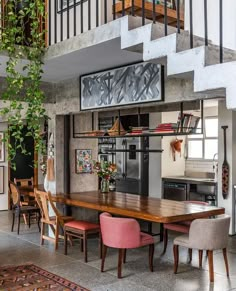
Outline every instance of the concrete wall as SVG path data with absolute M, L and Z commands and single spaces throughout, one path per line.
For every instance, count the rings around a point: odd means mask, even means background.
M 236 20 L 235 16 L 236 6 L 236 0 L 224 0 L 223 3 L 223 46 L 232 49 L 236 49 Z M 215 44 L 219 45 L 219 0 L 208 0 L 207 11 L 208 9 L 208 37 L 210 41 Z M 200 36 L 204 37 L 204 0 L 193 0 L 193 35 Z M 189 0 L 185 0 L 185 30 L 189 30 Z

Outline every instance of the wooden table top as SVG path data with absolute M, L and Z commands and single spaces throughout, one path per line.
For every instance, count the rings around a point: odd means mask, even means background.
M 80 207 L 101 211 L 105 211 L 114 214 L 153 222 L 164 223 L 168 223 L 199 218 L 204 218 L 215 215 L 224 214 L 226 209 L 219 207 L 202 205 L 170 200 L 149 197 L 126 193 L 116 192 L 102 193 L 99 191 L 89 191 L 87 192 L 70 193 L 67 198 L 64 194 L 52 195 L 54 202 L 63 203 L 69 206 Z M 33 190 L 32 185 L 28 187 L 21 187 L 21 192 L 25 195 L 33 196 Z M 39 190 L 43 190 L 43 185 L 38 186 Z
M 104 194 L 99 191 L 92 191 L 88 192 L 71 193 L 69 198 L 65 198 L 61 196 L 54 196 L 54 201 L 67 204 L 65 205 L 87 208 L 102 211 L 106 211 L 113 214 L 136 218 L 148 221 L 163 223 L 167 223 L 206 217 L 225 213 L 225 209 L 219 207 L 194 204 L 177 201 L 148 197 L 132 194 L 116 192 L 111 192 Z

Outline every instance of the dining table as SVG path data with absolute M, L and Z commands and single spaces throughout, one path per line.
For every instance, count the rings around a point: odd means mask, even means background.
M 191 220 L 199 218 L 204 218 L 217 215 L 224 214 L 226 210 L 222 207 L 210 206 L 202 205 L 180 201 L 170 200 L 127 193 L 119 192 L 113 192 L 103 193 L 99 190 L 93 191 L 86 191 L 67 194 L 61 193 L 52 196 L 53 202 L 61 203 L 69 206 L 86 208 L 96 210 L 100 212 L 108 212 L 112 214 L 139 219 L 150 222 L 165 223 L 180 222 L 186 220 Z M 20 187 L 21 194 L 26 195 L 33 196 L 34 192 L 33 187 Z M 42 190 L 42 186 L 38 186 L 37 189 Z

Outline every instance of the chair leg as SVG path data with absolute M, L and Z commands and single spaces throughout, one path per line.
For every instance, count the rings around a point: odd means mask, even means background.
M 15 213 L 13 211 L 12 216 L 12 225 L 11 232 L 13 232 L 14 228 L 15 217 Z
M 225 264 L 227 277 L 229 277 L 229 269 L 228 265 L 227 252 L 226 248 L 224 248 L 223 251 L 224 260 Z
M 20 211 L 18 214 L 18 226 L 17 233 L 19 236 L 20 226 Z
M 39 230 L 40 233 L 41 230 L 40 226 L 41 214 L 39 213 L 37 213 L 38 220 L 37 221 L 38 226 Z
M 151 272 L 153 272 L 153 263 L 154 249 L 154 244 L 150 244 L 149 247 L 149 267 Z
M 119 249 L 118 264 L 118 277 L 119 279 L 122 278 L 122 261 L 123 257 L 124 249 Z
M 27 225 L 28 224 L 27 221 L 26 214 L 23 214 L 24 224 Z
M 214 282 L 214 274 L 213 259 L 213 252 L 212 250 L 208 250 L 208 258 L 209 268 L 209 272 L 210 282 Z
M 168 230 L 164 228 L 163 235 L 164 246 L 163 253 L 161 254 L 165 254 L 167 248 L 168 240 Z
M 101 272 L 104 272 L 105 256 L 106 257 L 107 250 L 107 246 L 103 244 L 102 247 L 102 255 L 101 268 Z
M 192 259 L 192 249 L 188 249 L 189 259 L 189 263 L 191 263 Z
M 44 243 L 43 235 L 44 235 L 45 230 L 45 226 L 44 222 L 41 222 L 41 235 L 40 244 L 43 245 Z
M 83 245 L 84 247 L 83 246 L 84 250 L 84 260 L 87 264 L 87 234 L 86 231 L 83 235 Z
M 123 263 L 126 263 L 126 251 L 128 250 L 124 249 L 123 256 Z
M 103 244 L 102 239 L 101 232 L 99 232 L 99 245 L 100 259 L 102 259 L 102 248 Z
M 173 247 L 174 259 L 174 273 L 177 274 L 178 265 L 179 257 L 179 247 L 178 245 L 174 245 Z
M 29 211 L 28 216 L 28 223 L 29 229 L 31 225 L 30 216 L 31 218 L 31 213 Z
M 203 254 L 203 250 L 199 250 L 198 253 L 199 251 L 199 268 L 202 268 L 202 260 Z
M 64 254 L 67 255 L 67 233 L 65 229 L 64 234 Z
M 83 252 L 84 251 L 83 244 L 83 238 L 81 238 L 80 241 L 80 251 Z
M 59 249 L 58 248 L 59 233 L 59 223 L 57 220 L 56 224 L 55 233 L 55 250 Z

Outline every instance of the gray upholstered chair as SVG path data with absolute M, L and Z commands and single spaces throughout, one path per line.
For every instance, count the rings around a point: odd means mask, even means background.
M 209 265 L 209 270 L 210 282 L 214 282 L 213 256 L 213 250 L 222 249 L 225 263 L 227 276 L 229 276 L 229 272 L 227 256 L 226 247 L 227 247 L 229 227 L 230 223 L 230 217 L 226 215 L 221 215 L 216 218 L 212 219 L 197 219 L 192 222 L 190 228 L 189 235 L 183 235 L 175 238 L 173 247 L 174 257 L 174 273 L 177 273 L 178 264 L 179 256 L 179 246 L 183 246 L 192 249 L 199 249 L 199 266 L 202 266 L 202 256 L 203 250 L 207 250 L 208 259 Z

